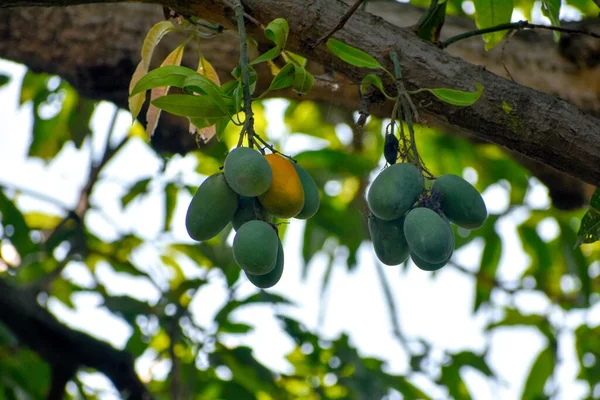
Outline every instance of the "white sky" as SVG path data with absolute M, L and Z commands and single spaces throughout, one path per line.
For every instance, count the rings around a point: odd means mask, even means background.
M 518 399 L 533 359 L 546 345 L 544 337 L 535 329 L 511 328 L 497 329 L 487 342 L 483 335 L 483 328 L 490 318 L 501 318 L 484 311 L 472 316 L 474 281 L 449 267 L 443 269 L 435 278 L 411 265 L 405 273 L 400 267 L 385 267 L 388 282 L 395 296 L 401 327 L 407 336 L 424 338 L 440 350 L 459 351 L 466 348 L 480 353 L 489 345 L 488 363 L 498 375 L 499 382 L 488 381 L 478 372 L 465 367 L 461 373 L 475 399 Z M 0 60 L 0 72 L 14 76 L 10 84 L 0 88 L 0 119 L 2 126 L 0 137 L 0 183 L 31 189 L 57 199 L 72 207 L 85 180 L 89 161 L 89 140 L 79 152 L 69 145 L 48 165 L 26 157 L 28 143 L 31 138 L 31 104 L 18 108 L 18 94 L 24 67 Z M 388 312 L 375 268 L 373 250 L 367 242 L 359 250 L 359 266 L 349 274 L 343 265 L 336 264 L 327 297 L 329 301 L 324 325 L 319 332 L 324 337 L 333 339 L 345 331 L 363 355 L 377 357 L 388 361 L 388 370 L 397 373 L 407 372 L 407 358 L 393 336 Z M 162 201 L 158 190 L 135 201 L 124 211 L 120 208 L 120 197 L 128 185 L 147 175 L 157 177 L 160 161 L 144 143 L 135 138 L 107 167 L 92 197 L 93 203 L 102 205 L 105 212 L 123 233 L 131 231 L 149 240 L 157 236 L 162 223 Z M 299 307 L 285 307 L 284 312 L 302 321 L 311 329 L 317 329 L 320 284 L 326 261 L 324 256 L 316 256 L 312 263 L 308 279 L 301 282 L 301 235 L 303 221 L 292 220 L 284 242 L 286 260 L 283 278 L 271 291 L 293 299 Z M 241 337 L 231 335 L 224 340 L 229 344 L 246 344 L 252 347 L 257 358 L 275 370 L 290 371 L 290 366 L 283 356 L 293 348 L 293 343 L 275 322 L 271 307 L 251 306 L 234 313 L 236 320 L 246 322 L 257 327 L 251 334 Z M 57 301 L 49 301 L 49 308 L 61 321 L 122 348 L 131 334 L 129 327 L 99 304 L 101 297 L 91 294 L 78 294 L 75 299 L 77 310 L 72 311 Z M 503 280 L 517 279 L 530 262 L 518 243 L 515 227 L 528 216 L 526 211 L 518 209 L 495 227 L 502 237 L 504 249 L 498 275 Z M 574 400 L 586 396 L 586 388 L 575 381 L 577 370 L 572 335 L 561 335 L 559 378 L 561 383 L 560 398 Z M 97 278 L 116 294 L 127 294 L 154 302 L 160 294 L 153 286 L 141 279 L 132 280 L 115 273 L 108 265 L 97 270 Z M 200 325 L 207 325 L 225 300 L 222 280 L 212 275 L 211 284 L 202 287 L 190 307 Z M 102 102 L 93 118 L 94 146 L 96 158 L 104 145 L 107 127 L 115 107 Z M 183 222 L 190 196 L 181 194 L 174 218 L 172 238 L 160 236 L 158 246 L 174 239 L 189 242 Z M 191 157 L 177 158 L 168 166 L 167 179 L 181 172 L 186 182 L 198 184 L 203 180 L 193 170 L 195 161 Z M 484 197 L 490 212 L 502 212 L 508 205 L 507 192 L 497 184 L 485 192 Z M 524 294 L 515 296 L 516 304 L 523 312 L 543 312 L 549 303 L 542 295 Z M 286 131 L 282 117 L 284 102 L 272 100 L 267 107 L 270 134 Z M 115 228 L 101 215 L 90 212 L 87 222 L 99 236 L 110 239 L 116 236 Z M 476 270 L 482 248 L 477 242 L 455 253 L 456 261 Z M 63 275 L 83 285 L 91 283 L 90 271 L 82 264 L 70 263 Z M 527 200 L 535 208 L 547 207 L 549 202 L 545 188 L 535 182 Z M 17 202 L 22 209 L 58 212 L 56 207 L 24 195 Z M 89 387 L 109 387 L 108 381 L 101 374 L 81 374 Z M 114 140 L 118 141 L 127 131 L 131 120 L 129 114 L 121 111 Z M 286 142 L 283 150 L 296 154 L 311 145 L 306 140 L 294 139 L 292 143 Z M 446 396 L 421 377 L 414 381 L 437 399 Z M 141 376 L 147 376 L 152 354 L 146 354 L 138 360 L 137 367 Z M 149 244 L 145 249 L 147 264 L 154 271 L 163 267 L 151 256 L 157 252 Z M 557 225 L 550 222 L 544 226 L 543 237 L 548 240 L 556 235 Z M 576 326 L 584 320 L 581 313 L 573 312 L 569 314 L 569 326 Z M 598 306 L 587 315 L 588 322 L 600 322 L 600 310 Z M 240 295 L 252 294 L 256 289 L 247 281 L 240 287 Z M 153 366 L 156 376 L 165 375 L 168 365 Z M 493 298 L 501 304 L 507 304 L 506 296 L 495 292 Z M 114 394 L 106 394 L 105 399 L 116 398 Z

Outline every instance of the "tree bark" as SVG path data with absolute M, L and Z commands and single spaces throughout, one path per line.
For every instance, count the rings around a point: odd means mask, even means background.
M 418 106 L 425 122 L 468 133 L 486 141 L 493 142 L 596 185 L 600 183 L 600 126 L 598 119 L 584 113 L 569 103 L 500 78 L 486 70 L 456 58 L 418 39 L 409 32 L 359 10 L 335 37 L 368 52 L 389 68 L 389 48 L 399 49 L 408 88 L 429 87 L 448 87 L 471 90 L 473 81 L 480 81 L 485 87 L 483 98 L 472 107 L 459 108 L 439 102 L 428 95 L 417 96 Z M 130 7 L 130 12 L 140 13 L 133 25 L 130 18 L 117 18 L 112 22 L 95 11 L 87 10 L 101 23 L 91 24 L 89 18 L 65 30 L 56 25 L 54 38 L 74 49 L 58 51 L 46 41 L 47 55 L 34 50 L 34 46 L 15 46 L 17 39 L 34 35 L 28 24 L 15 23 L 15 14 L 29 13 L 30 21 L 61 11 L 64 19 L 81 7 L 61 9 L 0 10 L 0 25 L 6 28 L 2 35 L 10 40 L 0 42 L 0 54 L 10 59 L 23 60 L 37 70 L 59 69 L 72 82 L 80 82 L 86 91 L 123 104 L 130 74 L 139 56 L 140 40 L 150 24 L 160 19 L 160 10 L 137 4 L 103 5 L 105 10 L 120 7 Z M 570 36 L 570 46 L 553 47 L 550 36 L 532 32 L 525 32 L 512 39 L 505 49 L 504 63 L 518 83 L 545 89 L 577 103 L 579 108 L 597 114 L 600 70 L 593 62 L 598 59 L 597 41 L 589 42 L 586 38 Z M 347 8 L 341 1 L 315 1 L 308 3 L 301 0 L 276 1 L 255 0 L 243 2 L 247 12 L 265 24 L 276 17 L 285 17 L 291 25 L 288 48 L 349 78 L 356 84 L 368 71 L 353 67 L 332 56 L 323 45 L 313 50 L 310 44 L 334 26 Z M 181 12 L 191 12 L 233 28 L 232 12 L 223 1 L 164 1 L 168 5 Z M 504 71 L 501 54 L 502 44 L 490 55 L 481 51 L 480 37 L 457 43 L 450 51 L 474 62 L 485 60 L 497 71 Z M 343 83 L 344 77 L 336 92 L 328 84 L 315 87 L 313 98 L 337 102 L 346 107 L 357 108 L 355 86 Z M 217 55 L 234 51 L 228 40 L 205 41 L 207 57 L 218 67 L 221 74 L 229 72 L 233 64 L 218 61 L 225 58 Z M 111 51 L 101 50 L 103 46 L 91 46 L 81 33 L 82 23 L 87 23 L 86 28 L 103 29 Z M 56 0 L 25 2 L 20 0 L 7 0 L 0 7 L 31 5 L 56 5 Z M 467 30 L 464 20 L 450 18 L 443 32 L 451 35 L 455 29 Z M 371 2 L 396 24 L 403 23 L 385 8 L 405 5 Z M 249 29 L 261 44 L 264 39 L 261 31 L 250 25 Z M 374 108 L 375 113 L 382 115 L 389 113 L 390 104 Z M 106 62 L 91 68 L 85 68 L 87 59 Z M 59 3 L 87 3 L 77 0 Z M 40 31 L 37 44 L 44 40 Z M 2 25 L 3 19 L 13 23 Z M 501 107 L 504 101 L 511 108 Z

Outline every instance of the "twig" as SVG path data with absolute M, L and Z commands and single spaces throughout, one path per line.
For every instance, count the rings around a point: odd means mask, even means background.
M 249 147 L 253 147 L 254 143 L 254 119 L 251 101 L 252 101 L 250 91 L 250 77 L 247 52 L 247 42 L 244 18 L 244 9 L 241 0 L 234 0 L 234 10 L 236 14 L 240 39 L 240 66 L 242 74 L 242 82 L 244 105 L 244 112 L 246 117 L 242 131 L 240 134 L 240 139 L 238 142 L 238 148 L 242 144 L 244 134 L 247 134 Z
M 23 188 L 10 183 L 6 183 L 0 182 L 0 190 L 7 188 L 26 195 L 43 201 L 52 204 L 65 211 L 68 211 L 72 208 L 63 203 L 59 200 L 54 198 L 27 188 Z
M 324 42 L 326 42 L 334 33 L 343 28 L 345 24 L 349 19 L 357 10 L 364 1 L 365 0 L 357 0 L 340 20 L 336 26 L 325 35 L 316 41 L 311 47 L 315 48 Z
M 73 247 L 71 248 L 62 261 L 59 262 L 55 269 L 40 278 L 31 284 L 27 289 L 36 295 L 43 291 L 48 291 L 52 283 L 58 278 L 69 263 L 72 259 L 74 255 Z
M 444 49 L 452 44 L 464 39 L 485 34 L 506 30 L 540 29 L 572 34 L 581 34 L 590 36 L 595 38 L 600 39 L 600 35 L 587 31 L 575 29 L 571 29 L 545 25 L 534 24 L 530 23 L 526 20 L 522 20 L 517 22 L 501 24 L 492 27 L 470 31 L 460 34 L 450 38 L 445 41 L 440 43 L 440 48 Z
M 398 311 L 395 304 L 393 294 L 388 284 L 381 262 L 374 256 L 374 262 L 376 266 L 377 274 L 383 289 L 390 316 L 391 321 L 394 335 L 408 355 L 410 355 L 411 351 L 408 345 L 405 337 L 401 330 L 397 315 L 398 315 Z
M 254 138 L 271 151 L 271 152 L 282 155 L 282 156 L 287 158 L 296 163 L 297 161 L 293 158 L 275 149 L 272 145 L 267 142 L 260 136 L 256 133 L 254 133 Z

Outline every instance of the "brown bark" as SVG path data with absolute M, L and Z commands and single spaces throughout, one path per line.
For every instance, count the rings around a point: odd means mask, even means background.
M 421 98 L 420 109 L 427 122 L 471 133 L 483 140 L 497 143 L 595 184 L 599 183 L 598 142 L 598 120 L 582 113 L 565 102 L 528 90 L 455 58 L 417 39 L 405 31 L 359 11 L 336 36 L 375 55 L 389 66 L 387 50 L 391 45 L 403 49 L 403 62 L 408 85 L 412 87 L 431 87 L 440 86 L 470 89 L 472 80 L 480 80 L 486 88 L 484 96 L 475 107 L 460 109 L 434 101 L 426 95 Z M 112 4 L 74 7 L 63 9 L 0 10 L 0 26 L 6 27 L 1 36 L 9 38 L 0 42 L 0 56 L 28 63 L 35 69 L 58 73 L 71 81 L 85 94 L 124 103 L 129 76 L 137 60 L 141 38 L 151 24 L 161 19 L 160 8 L 135 4 Z M 599 85 L 596 43 L 581 37 L 569 38 L 570 44 L 556 48 L 550 36 L 536 32 L 527 32 L 513 38 L 505 49 L 504 63 L 518 83 L 545 89 L 568 99 L 587 111 L 597 112 Z M 367 72 L 337 61 L 322 47 L 312 50 L 309 45 L 333 26 L 346 9 L 339 1 L 306 3 L 302 1 L 276 1 L 245 1 L 248 13 L 265 23 L 277 16 L 287 17 L 291 27 L 290 48 L 357 81 Z M 236 47 L 234 35 L 225 35 L 216 40 L 205 41 L 205 52 L 224 78 L 234 65 Z M 480 37 L 459 42 L 449 51 L 473 62 L 485 62 L 492 70 L 503 72 L 500 46 L 491 53 L 483 52 Z M 210 17 L 232 28 L 231 13 L 222 1 L 204 2 L 170 2 L 171 7 L 185 11 L 192 10 L 206 18 Z M 333 92 L 330 85 L 322 84 L 312 92 L 312 98 L 335 102 L 350 108 L 357 108 L 356 87 L 346 83 Z M 395 24 L 408 25 L 417 20 L 413 7 L 393 3 L 371 1 L 372 7 Z M 445 29 L 446 35 L 473 27 L 463 19 L 450 18 Z M 172 143 L 171 136 L 183 136 L 171 129 L 157 135 L 157 142 Z M 505 100 L 513 109 L 509 116 L 498 106 Z M 11 0 L 3 3 L 0 7 L 23 5 L 23 1 Z M 374 111 L 380 115 L 389 112 L 389 103 Z M 31 21 L 38 21 L 39 31 L 29 29 Z M 90 46 L 91 39 L 104 38 L 97 46 Z M 39 1 L 34 4 L 53 5 L 52 1 Z M 131 24 L 131 13 L 136 13 L 136 24 Z M 54 24 L 39 24 L 40 20 L 51 20 Z M 262 39 L 262 33 L 255 29 L 256 38 Z M 195 146 L 188 135 L 186 145 Z M 395 16 L 411 16 L 404 21 Z M 405 7 L 398 13 L 395 7 Z

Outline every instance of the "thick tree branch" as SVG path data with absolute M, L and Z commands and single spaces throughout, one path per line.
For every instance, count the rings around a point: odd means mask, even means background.
M 29 291 L 16 288 L 0 279 L 0 321 L 16 334 L 22 342 L 34 350 L 52 366 L 54 371 L 74 371 L 81 366 L 93 368 L 105 374 L 122 394 L 123 398 L 134 400 L 142 400 L 151 399 L 151 395 L 135 373 L 133 359 L 128 353 L 116 349 L 106 343 L 81 332 L 73 330 L 62 324 L 51 314 L 37 303 L 36 299 Z M 57 384 L 53 389 L 54 396 L 58 393 L 56 386 L 66 378 L 60 372 L 57 378 Z
M 399 47 L 408 88 L 441 86 L 471 89 L 471 83 L 464 80 L 467 76 L 483 83 L 486 89 L 483 99 L 474 107 L 459 109 L 433 101 L 426 95 L 422 97 L 421 111 L 427 118 L 427 122 L 471 132 L 483 140 L 495 142 L 595 184 L 599 182 L 597 151 L 598 145 L 597 120 L 584 115 L 566 103 L 510 83 L 474 66 L 450 56 L 417 39 L 409 33 L 359 10 L 335 36 L 369 52 L 390 65 L 385 56 L 390 47 Z M 528 32 L 521 40 L 517 34 L 507 47 L 505 60 L 500 60 L 499 49 L 489 53 L 482 52 L 479 38 L 466 40 L 457 44 L 449 51 L 478 63 L 491 63 L 494 71 L 503 72 L 503 62 L 520 83 L 546 90 L 575 102 L 582 108 L 597 111 L 598 106 L 596 88 L 600 73 L 593 63 L 593 53 L 573 61 L 568 49 L 579 48 L 584 44 L 583 53 L 595 50 L 574 36 L 567 41 L 578 45 L 555 50 L 550 35 L 539 35 L 535 32 Z M 311 51 L 310 44 L 331 29 L 348 8 L 339 1 L 314 1 L 307 4 L 299 0 L 281 2 L 255 0 L 244 2 L 247 12 L 264 23 L 277 16 L 286 17 L 290 23 L 290 50 L 299 52 L 318 62 L 346 75 L 356 82 L 367 72 L 345 65 L 330 55 L 322 46 Z M 188 2 L 168 1 L 169 6 L 185 11 L 192 11 L 233 28 L 233 17 L 222 1 L 206 2 Z M 345 84 L 336 92 L 332 93 L 331 87 L 317 88 L 315 92 L 326 102 L 330 99 L 347 107 L 358 107 L 355 87 Z M 407 7 L 394 3 L 381 3 L 369 1 L 394 23 L 408 25 L 408 21 L 396 20 L 408 14 L 412 24 L 418 19 L 414 14 L 403 12 L 391 12 L 384 7 Z M 449 18 L 444 29 L 446 37 L 473 28 Z M 129 23 L 128 29 L 123 29 L 112 52 L 118 55 L 118 47 L 125 45 L 121 37 L 133 36 L 131 30 L 143 28 Z M 138 47 L 129 49 L 130 61 L 119 60 L 132 69 L 139 49 L 139 43 L 134 44 Z M 5 50 L 0 43 L 0 52 L 11 54 L 24 52 L 21 46 L 13 46 Z M 78 71 L 87 71 L 87 82 L 94 82 L 94 75 L 106 76 L 106 73 L 92 74 L 82 66 Z M 139 9 L 141 21 L 148 16 L 142 5 L 127 5 Z M 207 46 L 222 49 L 226 41 L 220 40 L 214 46 L 206 41 Z M 501 107 L 504 100 L 513 109 L 508 113 Z M 387 105 L 380 110 L 374 109 L 374 114 L 388 113 Z M 17 5 L 17 0 L 3 2 L 2 6 Z M 538 60 L 534 48 L 543 49 Z M 256 38 L 262 41 L 262 32 L 256 31 Z M 116 18 L 112 26 L 125 23 Z M 77 41 L 70 41 L 70 47 L 77 46 Z M 104 8 L 121 7 L 125 5 L 111 5 Z M 81 62 L 88 57 L 80 57 L 75 60 Z M 225 52 L 232 51 L 226 44 Z M 113 86 L 115 75 L 110 75 Z M 48 5 L 53 2 L 36 2 Z M 225 67 L 220 72 L 231 71 Z

